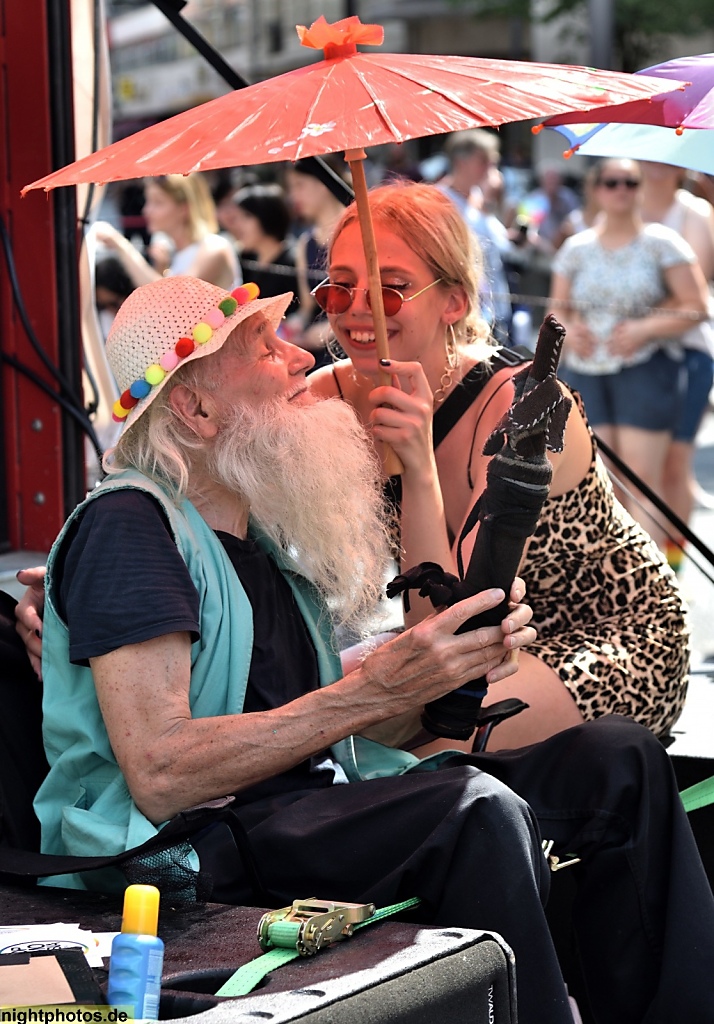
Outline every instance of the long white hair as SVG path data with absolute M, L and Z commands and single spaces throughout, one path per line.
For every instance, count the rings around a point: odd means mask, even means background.
M 110 474 L 128 466 L 161 483 L 178 503 L 183 496 L 191 496 L 192 467 L 200 465 L 209 478 L 241 497 L 249 505 L 251 519 L 294 561 L 297 568 L 314 583 L 333 615 L 335 624 L 359 631 L 379 605 L 390 554 L 390 524 L 382 497 L 378 462 L 365 433 L 351 407 L 337 398 L 299 407 L 272 400 L 257 408 L 235 407 L 227 413 L 218 435 L 209 442 L 201 440 L 175 413 L 169 401 L 170 388 L 165 388 L 142 417 L 121 437 L 105 467 Z M 175 382 L 211 389 L 211 378 L 198 360 L 175 373 Z

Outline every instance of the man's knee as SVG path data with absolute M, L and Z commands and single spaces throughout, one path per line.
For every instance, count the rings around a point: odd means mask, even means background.
M 616 757 L 623 757 L 632 754 L 647 761 L 667 763 L 668 759 L 665 749 L 660 741 L 649 729 L 626 716 L 616 715 L 606 715 L 577 727 L 581 732 L 582 756 L 593 758 L 596 763 L 607 763 L 607 752 Z
M 445 767 L 439 769 L 436 776 L 449 791 L 458 791 L 463 795 L 458 798 L 460 802 L 470 800 L 479 805 L 483 814 L 491 815 L 497 819 L 500 814 L 525 813 L 528 809 L 527 803 L 506 784 L 479 767 L 471 764 L 457 764 L 450 767 L 448 763 Z
M 488 842 L 493 852 L 498 846 L 513 851 L 520 846 L 523 856 L 528 856 L 532 861 L 540 859 L 541 851 L 540 836 L 535 814 L 527 802 L 500 780 L 472 765 L 462 765 L 438 771 L 450 793 L 459 790 L 458 806 L 478 832 L 488 836 Z
M 607 715 L 570 730 L 573 734 L 573 741 L 567 753 L 566 762 L 572 765 L 575 776 L 587 781 L 592 794 L 608 792 L 610 803 L 602 806 L 609 806 L 614 810 L 613 801 L 616 794 L 619 801 L 639 804 L 647 791 L 658 790 L 661 796 L 666 798 L 676 783 L 670 759 L 663 745 L 649 729 L 624 716 Z

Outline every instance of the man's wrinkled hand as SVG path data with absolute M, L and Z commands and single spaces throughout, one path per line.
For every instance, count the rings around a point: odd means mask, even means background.
M 17 574 L 18 582 L 27 588 L 15 609 L 16 621 L 16 629 L 24 644 L 32 667 L 40 680 L 42 680 L 42 617 L 44 609 L 44 580 L 47 567 L 41 566 L 20 570 Z

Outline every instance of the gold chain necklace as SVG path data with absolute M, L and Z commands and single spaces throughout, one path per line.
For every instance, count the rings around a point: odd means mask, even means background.
M 451 367 L 447 367 L 440 379 L 440 387 L 435 391 L 433 396 L 434 406 L 438 405 L 445 400 L 446 395 L 452 384 L 453 374 L 453 370 Z

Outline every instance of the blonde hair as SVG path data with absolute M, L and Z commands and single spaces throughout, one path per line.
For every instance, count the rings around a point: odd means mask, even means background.
M 173 174 L 147 179 L 173 199 L 176 203 L 185 204 L 189 215 L 189 229 L 192 242 L 200 241 L 208 235 L 217 233 L 219 229 L 214 202 L 205 178 L 198 171 L 187 175 Z
M 466 314 L 453 325 L 458 346 L 479 343 L 484 350 L 482 358 L 488 355 L 488 326 L 480 315 L 479 284 L 483 262 L 477 243 L 466 226 L 455 204 L 435 186 L 407 181 L 399 181 L 370 190 L 369 203 L 373 221 L 387 229 L 410 246 L 430 268 L 435 278 L 441 278 L 446 286 L 462 286 L 468 301 Z M 330 254 L 337 238 L 347 226 L 358 220 L 356 205 L 352 202 L 335 226 L 329 248 Z

